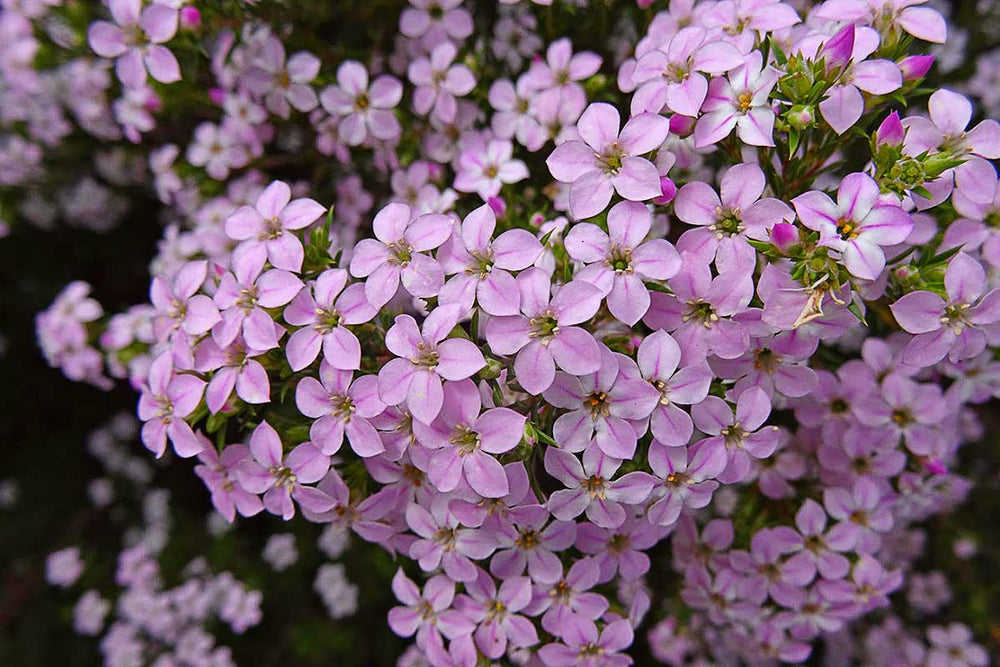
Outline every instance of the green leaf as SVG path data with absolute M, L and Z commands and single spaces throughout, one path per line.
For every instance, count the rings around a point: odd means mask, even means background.
M 799 145 L 800 137 L 800 132 L 795 128 L 793 127 L 789 129 L 789 158 L 791 158 L 795 153 Z
M 848 310 L 863 324 L 867 327 L 867 322 L 865 318 L 864 314 L 861 309 L 861 305 L 857 299 L 852 299 L 851 303 L 848 306 Z

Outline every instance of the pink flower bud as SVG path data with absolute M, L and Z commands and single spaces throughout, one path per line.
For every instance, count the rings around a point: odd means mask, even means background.
M 180 25 L 186 29 L 193 30 L 199 27 L 201 23 L 201 14 L 197 8 L 189 6 L 182 7 L 179 15 Z
M 899 62 L 899 67 L 903 75 L 904 81 L 912 81 L 920 79 L 926 76 L 934 61 L 934 55 L 913 55 L 905 58 Z
M 670 132 L 683 137 L 690 135 L 694 130 L 696 119 L 692 117 L 684 116 L 680 114 L 674 114 L 670 119 Z
M 665 176 L 661 176 L 660 181 L 661 195 L 653 200 L 655 204 L 662 205 L 668 205 L 674 198 L 677 191 L 677 187 L 671 179 Z
M 884 145 L 897 146 L 902 145 L 905 135 L 905 131 L 901 123 L 898 112 L 894 111 L 886 117 L 879 127 L 876 133 L 876 145 Z
M 925 470 L 932 474 L 938 475 L 947 474 L 947 468 L 942 460 L 935 456 L 929 455 L 921 458 L 921 462 Z
M 162 102 L 156 94 L 150 91 L 145 100 L 143 106 L 152 113 L 155 113 L 162 109 Z
M 821 56 L 825 57 L 827 68 L 840 67 L 844 67 L 852 57 L 855 38 L 855 26 L 851 24 L 842 29 L 826 42 L 821 52 Z
M 636 0 L 637 6 L 641 9 L 646 9 L 652 6 L 654 0 Z
M 209 91 L 209 97 L 212 101 L 214 103 L 221 106 L 224 102 L 226 94 L 224 90 L 220 88 L 211 88 Z
M 497 196 L 493 196 L 488 199 L 487 203 L 497 217 L 502 218 L 505 216 L 507 207 L 505 201 L 501 198 Z
M 784 222 L 780 222 L 773 225 L 770 235 L 770 240 L 771 244 L 784 254 L 788 254 L 790 249 L 800 241 L 797 228 L 792 224 Z

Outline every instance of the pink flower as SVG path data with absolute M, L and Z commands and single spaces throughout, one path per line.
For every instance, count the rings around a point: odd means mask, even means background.
M 713 376 L 712 370 L 702 361 L 677 369 L 682 355 L 679 345 L 669 334 L 662 330 L 657 330 L 645 338 L 640 345 L 637 354 L 638 366 L 643 377 L 662 395 L 650 418 L 650 427 L 655 438 L 665 446 L 674 447 L 686 445 L 693 434 L 693 423 L 689 415 L 677 405 L 690 405 L 700 403 L 707 395 Z
M 955 362 L 974 357 L 985 349 L 987 342 L 986 328 L 992 334 L 993 325 L 1000 320 L 1000 288 L 985 292 L 987 285 L 986 273 L 981 264 L 963 251 L 954 256 L 945 272 L 944 282 L 947 301 L 937 294 L 923 290 L 908 293 L 890 306 L 893 315 L 904 330 L 914 335 L 903 354 L 903 362 L 920 367 L 932 366 L 947 355 Z
M 377 375 L 365 375 L 354 380 L 352 370 L 339 370 L 324 361 L 319 368 L 320 380 L 310 377 L 303 378 L 296 387 L 295 398 L 297 407 L 302 414 L 316 420 L 310 428 L 310 438 L 323 454 L 332 455 L 338 452 L 346 435 L 355 453 L 366 458 L 382 453 L 385 448 L 379 435 L 369 420 L 381 414 L 386 407 L 379 397 Z
M 751 470 L 750 457 L 761 459 L 770 456 L 776 448 L 779 434 L 776 426 L 763 427 L 771 411 L 771 401 L 765 392 L 758 387 L 750 387 L 737 398 L 735 416 L 729 405 L 718 397 L 710 396 L 692 408 L 692 415 L 699 430 L 709 435 L 709 442 L 715 441 L 723 443 L 728 451 L 728 466 L 719 475 L 719 480 L 724 483 L 732 483 L 744 480 Z
M 402 34 L 411 38 L 425 38 L 425 44 L 436 44 L 446 37 L 459 41 L 469 37 L 473 31 L 472 17 L 462 6 L 462 0 L 410 0 L 411 7 L 404 8 L 400 16 L 399 29 Z
M 683 508 L 699 509 L 707 506 L 719 484 L 715 479 L 727 467 L 728 459 L 724 445 L 717 441 L 706 440 L 691 447 L 666 447 L 654 441 L 649 448 L 648 460 L 655 476 L 662 481 L 653 491 L 653 497 L 657 496 L 662 488 L 662 495 L 649 505 L 647 516 L 650 522 L 663 526 L 670 526 L 676 523 Z
M 226 446 L 220 455 L 212 446 L 204 448 L 198 455 L 200 464 L 195 467 L 195 472 L 204 482 L 211 494 L 212 502 L 217 511 L 232 523 L 237 512 L 244 517 L 254 516 L 263 510 L 263 504 L 258 496 L 240 487 L 236 478 L 236 472 L 243 463 L 251 459 L 252 455 L 248 447 L 242 444 L 234 444 Z
M 581 632 L 567 633 L 562 643 L 549 643 L 539 649 L 539 656 L 545 664 L 554 667 L 598 667 L 626 667 L 632 664 L 632 658 L 620 652 L 632 645 L 634 634 L 633 629 L 626 618 L 607 624 L 599 634 L 596 626 L 593 622 L 580 624 Z
M 444 400 L 439 416 L 429 424 L 416 421 L 413 426 L 415 435 L 424 446 L 437 450 L 431 459 L 428 477 L 440 492 L 447 493 L 456 489 L 463 478 L 476 493 L 485 498 L 501 498 L 509 493 L 508 481 L 502 465 L 493 455 L 504 454 L 517 446 L 524 434 L 525 416 L 507 408 L 492 408 L 480 414 L 481 402 L 478 389 L 470 379 L 445 384 L 443 392 Z
M 407 71 L 409 80 L 417 87 L 414 93 L 413 103 L 415 111 L 422 116 L 434 111 L 432 116 L 445 123 L 450 123 L 455 120 L 457 112 L 456 97 L 462 97 L 470 93 L 475 86 L 476 80 L 470 69 L 462 64 L 452 65 L 457 53 L 457 48 L 450 42 L 442 42 L 435 47 L 428 58 L 421 58 L 410 63 Z
M 873 29 L 851 25 L 844 28 L 827 43 L 821 55 L 827 56 L 827 67 L 838 66 L 840 70 L 836 85 L 831 87 L 819 105 L 823 117 L 837 134 L 843 134 L 859 120 L 864 111 L 865 103 L 861 91 L 874 95 L 885 95 L 899 89 L 902 84 L 902 74 L 896 63 L 885 59 L 865 60 L 879 47 L 880 35 Z
M 575 278 L 595 285 L 606 295 L 609 309 L 618 320 L 631 326 L 640 320 L 648 309 L 650 301 L 649 292 L 643 280 L 665 280 L 673 277 L 681 267 L 681 260 L 673 246 L 665 239 L 652 239 L 644 242 L 650 230 L 652 217 L 645 205 L 626 201 L 612 206 L 606 218 L 610 235 L 594 224 L 582 223 L 573 226 L 565 238 L 566 250 L 573 259 L 588 264 L 575 274 Z
M 675 213 L 680 220 L 700 227 L 685 232 L 678 241 L 678 250 L 696 253 L 702 261 L 714 261 L 720 271 L 739 270 L 745 271 L 752 270 L 756 261 L 756 252 L 746 239 L 762 241 L 768 239 L 768 231 L 776 222 L 794 220 L 794 213 L 788 205 L 774 198 L 761 198 L 766 186 L 766 178 L 760 167 L 750 163 L 733 165 L 723 175 L 720 186 L 721 197 L 706 183 L 694 181 L 683 186 L 677 193 L 674 205 Z
M 436 295 L 444 283 L 444 274 L 438 262 L 424 253 L 440 246 L 452 233 L 452 223 L 448 217 L 440 214 L 424 214 L 412 220 L 410 208 L 404 204 L 390 203 L 376 214 L 373 224 L 375 239 L 364 239 L 357 244 L 351 257 L 350 272 L 356 278 L 366 277 L 365 296 L 374 308 L 380 308 L 394 296 L 400 283 L 413 296 L 420 298 Z
M 927 0 L 827 0 L 815 13 L 816 17 L 825 20 L 868 23 L 875 26 L 884 32 L 897 27 L 919 39 L 936 43 L 945 43 L 947 30 L 945 21 L 938 10 L 930 7 L 917 7 L 913 5 L 923 4 Z
M 762 54 L 758 51 L 753 51 L 747 56 L 744 64 L 729 74 L 727 78 L 719 77 L 713 78 L 709 85 L 707 96 L 702 106 L 703 115 L 698 121 L 694 131 L 695 147 L 701 148 L 715 143 L 726 137 L 735 127 L 741 141 L 747 144 L 759 146 L 774 146 L 772 135 L 775 115 L 768 96 L 781 74 L 772 67 L 762 65 Z
M 458 519 L 449 511 L 447 497 L 439 496 L 431 503 L 430 510 L 416 503 L 408 504 L 405 510 L 406 524 L 419 538 L 410 545 L 409 556 L 414 558 L 425 572 L 432 572 L 441 567 L 451 580 L 458 582 L 470 582 L 476 579 L 478 571 L 472 560 L 485 560 L 494 550 L 494 544 L 486 532 L 477 529 L 459 528 Z
M 570 39 L 565 37 L 554 41 L 547 48 L 545 61 L 538 59 L 532 65 L 525 76 L 527 84 L 538 91 L 557 87 L 572 86 L 580 88 L 577 82 L 588 78 L 596 73 L 600 68 L 602 60 L 598 54 L 588 51 L 580 52 L 574 55 Z
M 239 335 L 225 348 L 219 346 L 212 338 L 208 337 L 199 344 L 195 354 L 195 368 L 202 373 L 215 371 L 208 385 L 205 396 L 207 406 L 213 414 L 224 408 L 234 389 L 241 400 L 251 404 L 262 404 L 270 401 L 270 385 L 267 373 L 263 366 L 252 358 L 264 354 L 266 350 L 255 350 L 247 346 Z
M 570 190 L 570 209 L 575 219 L 584 219 L 598 214 L 606 208 L 614 192 L 631 201 L 641 201 L 661 196 L 658 170 L 649 160 L 637 156 L 659 149 L 669 131 L 669 121 L 664 117 L 648 113 L 633 116 L 619 132 L 620 118 L 616 107 L 605 103 L 594 103 L 581 114 L 577 127 L 581 140 L 568 141 L 556 147 L 545 161 L 557 181 L 572 184 Z
M 655 481 L 650 474 L 638 471 L 629 473 L 613 481 L 610 479 L 621 465 L 621 460 L 607 456 L 597 447 L 591 446 L 583 454 L 583 465 L 574 454 L 554 446 L 546 449 L 544 461 L 546 471 L 568 488 L 552 492 L 546 506 L 558 520 L 570 521 L 585 511 L 587 518 L 597 526 L 608 528 L 616 528 L 624 523 L 627 515 L 622 503 L 633 505 L 641 504 L 649 495 Z
M 494 139 L 486 143 L 474 143 L 460 154 L 458 160 L 458 172 L 454 181 L 454 188 L 461 192 L 475 192 L 485 200 L 498 195 L 503 185 L 519 182 L 529 177 L 528 168 L 523 161 L 512 158 L 513 144 L 508 140 Z
M 225 220 L 225 231 L 229 237 L 242 242 L 244 248 L 249 249 L 261 247 L 266 250 L 267 258 L 275 268 L 296 272 L 301 269 L 304 253 L 301 241 L 292 231 L 306 227 L 321 217 L 326 209 L 312 199 L 302 198 L 291 200 L 291 191 L 288 185 L 281 181 L 274 181 L 261 193 L 253 207 L 243 205 Z
M 446 274 L 454 274 L 440 290 L 439 299 L 441 304 L 458 303 L 468 312 L 476 302 L 487 314 L 499 316 L 516 315 L 520 309 L 520 294 L 516 281 L 510 272 L 523 270 L 534 264 L 544 249 L 531 232 L 521 229 L 511 229 L 493 238 L 497 220 L 491 208 L 484 204 L 467 215 L 461 226 L 460 233 L 454 233 L 438 252 L 438 259 Z
M 845 177 L 839 186 L 837 204 L 822 192 L 811 191 L 796 197 L 792 202 L 800 219 L 805 226 L 820 233 L 820 245 L 840 252 L 845 266 L 852 275 L 867 280 L 875 280 L 885 267 L 885 258 L 882 247 L 902 243 L 913 228 L 913 219 L 897 205 L 879 203 L 879 189 L 877 183 L 865 173 L 853 173 Z
M 527 577 L 519 576 L 507 578 L 500 583 L 499 591 L 491 575 L 480 569 L 475 580 L 466 584 L 466 594 L 457 596 L 456 606 L 467 618 L 477 625 L 474 636 L 476 646 L 488 659 L 496 660 L 505 654 L 508 642 L 519 647 L 527 647 L 538 643 L 537 630 L 531 621 L 519 613 L 531 602 L 532 594 L 531 582 Z
M 233 272 L 227 272 L 222 277 L 214 297 L 215 303 L 222 311 L 222 319 L 212 328 L 212 335 L 218 345 L 226 348 L 241 332 L 248 346 L 256 350 L 266 351 L 277 347 L 280 328 L 264 309 L 284 306 L 303 288 L 302 282 L 290 272 L 279 269 L 272 269 L 262 273 L 265 262 L 264 252 L 249 251 L 235 254 L 233 258 Z
M 218 310 L 210 297 L 202 294 L 196 294 L 206 280 L 208 263 L 204 261 L 195 261 L 184 264 L 171 281 L 160 275 L 154 276 L 150 288 L 150 299 L 157 312 L 154 322 L 154 332 L 157 338 L 163 339 L 177 331 L 181 331 L 188 336 L 198 336 L 210 330 L 220 319 Z
M 553 437 L 558 444 L 569 451 L 582 451 L 592 442 L 607 455 L 619 459 L 632 459 L 639 434 L 632 425 L 648 418 L 660 399 L 660 394 L 653 386 L 639 378 L 634 362 L 618 358 L 605 347 L 600 348 L 601 365 L 596 373 L 580 376 L 557 373 L 554 382 L 544 393 L 545 400 L 553 406 L 571 411 L 558 417 L 553 427 Z
M 475 343 L 462 338 L 445 339 L 458 322 L 461 312 L 460 306 L 454 304 L 437 307 L 426 317 L 420 329 L 410 315 L 397 315 L 394 325 L 386 332 L 386 346 L 396 357 L 383 366 L 379 373 L 379 389 L 382 400 L 388 405 L 399 405 L 405 400 L 408 408 L 416 419 L 429 425 L 440 413 L 444 400 L 442 380 L 456 381 L 468 378 L 485 366 L 485 359 Z
M 366 299 L 363 285 L 356 283 L 345 288 L 349 274 L 343 269 L 330 269 L 320 274 L 313 285 L 304 287 L 284 310 L 284 318 L 289 324 L 302 327 L 291 335 L 287 344 L 286 352 L 289 363 L 293 371 L 302 370 L 314 361 L 322 347 L 324 358 L 334 369 L 353 370 L 360 368 L 361 354 L 360 344 L 356 336 L 347 326 L 360 324 L 370 321 L 378 312 Z
M 986 203 L 991 201 L 997 181 L 996 170 L 987 160 L 1000 159 L 1000 123 L 991 119 L 984 120 L 971 129 L 966 131 L 972 116 L 972 106 L 968 99 L 948 89 L 941 89 L 932 94 L 928 104 L 930 119 L 919 117 L 906 118 L 902 121 L 907 130 L 904 149 L 907 154 L 915 156 L 933 150 L 949 151 L 967 159 L 964 163 L 942 175 L 941 179 L 932 183 L 943 183 L 942 191 L 934 200 L 946 198 L 951 191 L 951 185 L 953 181 L 961 192 L 972 201 Z
M 521 295 L 520 315 L 490 318 L 486 328 L 486 338 L 493 353 L 504 355 L 517 354 L 514 365 L 517 380 L 524 389 L 534 395 L 540 394 L 553 383 L 556 365 L 571 374 L 586 374 L 596 372 L 601 363 L 599 346 L 590 333 L 577 325 L 591 318 L 598 310 L 602 296 L 597 287 L 582 281 L 573 281 L 561 287 L 555 296 L 550 300 L 551 279 L 542 269 L 532 267 L 518 275 L 517 282 Z
M 198 454 L 204 447 L 184 418 L 192 414 L 201 401 L 206 383 L 194 375 L 175 372 L 170 351 L 159 354 L 150 366 L 146 385 L 143 389 L 138 406 L 138 418 L 144 422 L 141 433 L 143 444 L 159 457 L 163 455 L 168 437 L 172 443 L 176 454 L 186 458 Z
M 490 572 L 499 578 L 504 579 L 524 573 L 526 568 L 533 582 L 552 584 L 562 576 L 562 565 L 554 552 L 561 552 L 572 546 L 576 532 L 576 523 L 555 520 L 550 522 L 550 514 L 543 505 L 532 504 L 512 508 L 505 517 L 493 518 L 498 548 L 490 563 Z
M 468 635 L 473 631 L 475 625 L 458 611 L 451 609 L 455 594 L 455 582 L 442 573 L 433 577 L 426 582 L 422 593 L 413 581 L 399 567 L 392 581 L 392 590 L 398 600 L 404 604 L 391 608 L 388 614 L 388 622 L 391 629 L 398 635 L 404 637 L 416 635 L 417 646 L 427 646 L 432 636 L 439 637 L 439 632 L 450 638 Z
M 178 24 L 178 11 L 162 4 L 151 4 L 143 9 L 141 0 L 110 0 L 109 7 L 115 23 L 96 21 L 88 27 L 88 39 L 91 47 L 99 55 L 106 58 L 116 58 L 115 68 L 118 78 L 128 88 L 139 88 L 146 82 L 147 73 L 161 83 L 172 83 L 181 80 L 179 64 L 172 52 L 161 44 L 171 40 L 176 35 Z
M 635 81 L 641 84 L 632 97 L 631 110 L 634 115 L 643 112 L 658 113 L 665 107 L 678 114 L 691 117 L 697 117 L 708 92 L 709 84 L 703 73 L 721 75 L 744 64 L 745 59 L 735 46 L 724 40 L 709 37 L 709 33 L 701 27 L 686 27 L 681 29 L 665 44 L 644 54 L 637 60 L 633 77 Z
M 247 87 L 255 94 L 264 96 L 268 109 L 282 118 L 288 118 L 290 114 L 290 106 L 301 112 L 310 112 L 318 106 L 318 98 L 316 92 L 309 84 L 319 73 L 321 62 L 316 56 L 306 51 L 296 53 L 286 60 L 285 47 L 277 37 L 269 36 L 261 49 L 257 63 L 247 70 L 245 79 Z
M 402 130 L 393 110 L 399 103 L 402 97 L 403 88 L 398 79 L 389 75 L 379 75 L 369 87 L 368 73 L 363 64 L 349 59 L 343 62 L 337 70 L 337 85 L 325 88 L 320 95 L 320 101 L 327 112 L 342 119 L 338 126 L 339 135 L 349 146 L 361 145 L 370 135 L 376 139 L 385 141 L 397 138 Z
M 237 471 L 237 479 L 242 487 L 252 493 L 263 494 L 263 505 L 268 512 L 281 516 L 286 521 L 291 519 L 295 513 L 293 499 L 303 508 L 315 512 L 323 512 L 333 507 L 333 500 L 324 492 L 306 485 L 321 480 L 330 468 L 330 458 L 322 453 L 311 442 L 305 442 L 295 447 L 285 457 L 280 439 L 275 429 L 263 420 L 253 431 L 249 445 L 253 458 L 245 461 Z

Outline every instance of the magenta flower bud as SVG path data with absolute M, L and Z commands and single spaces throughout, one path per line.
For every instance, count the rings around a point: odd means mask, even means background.
M 843 28 L 828 41 L 827 41 L 820 54 L 826 59 L 826 64 L 828 68 L 839 67 L 845 67 L 852 56 L 855 38 L 855 26 L 852 24 Z
M 898 112 L 894 111 L 881 123 L 876 133 L 876 145 L 901 146 L 905 137 L 905 131 L 901 123 Z
M 506 213 L 506 204 L 504 200 L 497 196 L 492 196 L 488 198 L 487 202 L 490 208 L 498 218 L 503 218 Z
M 943 461 L 938 456 L 929 455 L 921 458 L 921 462 L 925 470 L 931 474 L 942 475 L 947 473 L 947 468 Z
M 903 76 L 904 81 L 912 81 L 920 79 L 926 76 L 934 61 L 934 55 L 913 55 L 902 59 L 898 64 Z
M 535 212 L 530 216 L 529 220 L 530 224 L 536 227 L 540 227 L 545 221 L 545 216 L 539 212 Z
M 143 106 L 152 113 L 156 113 L 162 109 L 162 102 L 156 94 L 150 92 L 144 102 Z
M 439 163 L 433 162 L 427 162 L 427 164 L 429 175 L 432 180 L 438 180 L 442 178 L 443 174 L 443 167 Z
M 190 6 L 182 7 L 179 14 L 180 25 L 184 28 L 191 30 L 198 28 L 201 23 L 201 15 L 198 9 Z
M 669 177 L 661 176 L 660 181 L 661 196 L 658 197 L 653 200 L 657 205 L 667 205 L 673 200 L 677 192 L 677 188 L 673 181 Z
M 637 0 L 637 6 L 641 9 L 646 9 L 652 6 L 654 0 Z
M 678 114 L 674 114 L 670 119 L 670 132 L 679 136 L 685 137 L 691 134 L 694 130 L 696 122 L 696 118 L 691 117 Z
M 213 103 L 221 106 L 224 102 L 226 92 L 222 89 L 217 87 L 209 89 L 209 97 Z
M 815 122 L 815 110 L 813 106 L 800 105 L 796 105 L 789 110 L 787 115 L 788 121 L 795 128 L 801 130 L 808 128 Z
M 788 254 L 789 250 L 800 241 L 798 231 L 794 224 L 783 222 L 778 222 L 772 228 L 770 235 L 770 242 L 780 251 L 784 254 Z

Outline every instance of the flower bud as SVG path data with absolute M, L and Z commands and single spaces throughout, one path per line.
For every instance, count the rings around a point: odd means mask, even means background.
M 790 249 L 795 245 L 799 243 L 799 236 L 797 228 L 792 224 L 784 222 L 780 222 L 773 225 L 770 235 L 770 241 L 772 245 L 785 255 L 789 254 Z
M 191 30 L 197 29 L 201 23 L 201 14 L 197 8 L 189 6 L 186 6 L 180 9 L 179 18 L 181 27 Z
M 507 208 L 504 200 L 497 196 L 490 196 L 487 202 L 491 210 L 493 211 L 497 218 L 502 218 L 505 216 Z
M 898 64 L 903 76 L 904 81 L 914 81 L 924 78 L 933 64 L 934 60 L 934 55 L 913 55 L 902 59 Z
M 479 375 L 484 379 L 494 379 L 499 377 L 504 368 L 502 363 L 495 359 L 487 358 L 486 366 L 479 371 Z
M 898 146 L 902 145 L 905 135 L 905 131 L 901 123 L 898 112 L 894 111 L 886 117 L 879 127 L 876 133 L 876 144 L 881 145 Z
M 680 136 L 685 137 L 693 133 L 696 122 L 696 118 L 680 115 L 682 114 L 674 114 L 670 120 L 670 132 Z
M 225 100 L 226 91 L 218 87 L 209 89 L 208 94 L 211 101 L 217 105 L 222 106 Z
M 660 181 L 661 195 L 653 200 L 655 204 L 662 205 L 669 204 L 674 198 L 678 189 L 672 180 L 665 176 L 661 176 Z
M 815 121 L 815 110 L 812 106 L 804 105 L 795 105 L 786 114 L 789 124 L 796 129 L 803 130 L 811 126 Z
M 825 58 L 827 69 L 837 68 L 841 68 L 847 65 L 853 54 L 855 38 L 855 26 L 851 24 L 842 29 L 826 42 L 821 52 L 821 56 Z
M 637 6 L 641 9 L 647 9 L 653 5 L 653 0 L 636 0 Z

